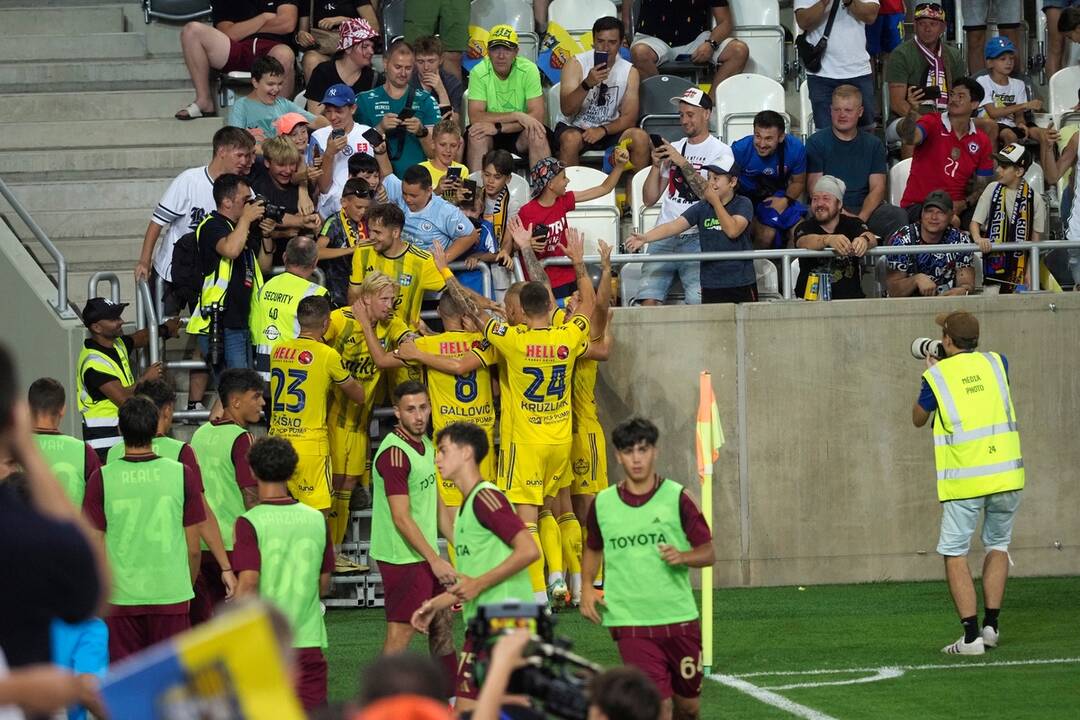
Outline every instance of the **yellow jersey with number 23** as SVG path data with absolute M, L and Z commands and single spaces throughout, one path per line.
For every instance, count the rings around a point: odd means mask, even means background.
M 328 447 L 327 422 L 327 403 L 331 387 L 349 379 L 350 375 L 337 351 L 321 342 L 302 336 L 297 339 L 276 344 L 271 354 L 271 409 L 270 434 L 290 440 L 298 452 L 307 454 L 324 451 Z

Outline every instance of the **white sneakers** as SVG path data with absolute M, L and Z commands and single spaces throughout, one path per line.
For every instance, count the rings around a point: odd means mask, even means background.
M 989 626 L 984 626 L 982 629 L 981 635 L 983 643 L 986 648 L 996 648 L 999 640 L 999 631 Z
M 967 643 L 962 637 L 953 643 L 942 648 L 942 652 L 946 654 L 973 655 L 980 655 L 985 653 L 985 646 L 983 637 L 977 637 L 973 642 Z

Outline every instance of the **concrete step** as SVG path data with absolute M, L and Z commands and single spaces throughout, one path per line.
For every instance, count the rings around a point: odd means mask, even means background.
M 121 237 L 100 237 L 68 238 L 50 237 L 70 266 L 80 267 L 84 266 L 110 270 L 119 274 L 132 272 L 138 259 L 143 238 L 128 235 Z M 31 239 L 25 243 L 44 265 L 52 262 L 51 256 L 35 240 Z
M 34 219 L 50 239 L 56 242 L 72 238 L 87 238 L 142 237 L 150 220 L 152 208 L 134 208 L 132 209 L 99 209 L 74 211 L 64 210 L 45 211 L 41 210 L 31 211 Z M 19 237 L 29 237 L 29 232 L 17 217 L 11 217 L 9 222 Z
M 58 61 L 32 62 L 0 62 L 0 93 L 35 93 L 39 92 L 74 93 L 109 90 L 174 89 L 190 86 L 190 78 L 180 55 L 140 59 L 137 63 L 130 60 L 99 59 L 82 62 Z
M 5 34 L 0 37 L 0 62 L 23 63 L 58 60 L 114 59 L 122 58 L 143 59 L 148 56 L 146 38 L 143 34 L 119 32 L 106 33 L 31 35 L 9 35 L 5 28 Z
M 150 215 L 176 173 L 167 177 L 137 180 L 110 180 L 91 182 L 44 182 L 40 181 L 11 185 L 14 194 L 40 223 L 48 222 L 51 215 L 58 215 L 71 211 L 87 211 L 105 213 L 138 210 L 142 212 L 144 221 L 148 221 Z M 109 209 L 101 210 L 103 197 L 108 199 Z
M 0 123 L 20 123 L 35 118 L 53 118 L 58 108 L 62 108 L 65 117 L 77 118 L 81 121 L 119 119 L 125 123 L 132 120 L 159 118 L 176 122 L 173 117 L 176 111 L 192 101 L 193 93 L 187 88 L 166 90 L 106 91 L 97 92 L 75 93 L 28 92 L 0 95 Z
M 59 171 L 117 170 L 132 169 L 181 168 L 205 164 L 209 155 L 209 139 L 203 143 L 168 147 L 87 148 L 65 153 L 38 149 L 16 150 L 0 150 L 0 168 L 4 168 L 5 178 L 14 173 L 39 173 Z
M 60 7 L 44 7 L 9 9 L 0 7 L 0 24 L 6 36 L 23 35 L 69 34 L 74 35 L 86 33 L 111 33 L 124 31 L 124 14 L 122 5 L 109 5 L 80 8 Z
M 0 0 L 0 8 L 9 9 L 24 9 L 28 12 L 44 7 L 57 8 L 67 8 L 110 5 L 102 0 Z M 137 3 L 132 2 L 127 4 L 135 6 L 134 10 L 138 11 Z M 122 8 L 125 4 L 110 3 Z
M 196 122 L 181 122 L 172 118 L 164 119 L 118 120 L 79 120 L 71 122 L 21 122 L 5 123 L 0 130 L 3 134 L 5 148 L 10 150 L 29 149 L 46 149 L 54 152 L 72 149 L 139 146 L 148 147 L 198 144 L 209 147 L 214 132 L 225 124 L 221 118 L 209 118 Z

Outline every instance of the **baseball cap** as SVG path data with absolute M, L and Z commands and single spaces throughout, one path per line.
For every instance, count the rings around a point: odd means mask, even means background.
M 914 16 L 914 20 L 925 19 L 936 20 L 943 23 L 946 23 L 946 15 L 942 6 L 937 3 L 921 3 L 916 5 Z
M 825 193 L 837 198 L 842 204 L 846 190 L 846 184 L 840 179 L 834 176 L 828 175 L 823 175 L 814 186 L 813 193 Z
M 347 50 L 365 40 L 378 38 L 378 34 L 365 19 L 357 18 L 352 18 L 344 21 L 339 28 L 340 37 L 338 50 Z
M 290 112 L 278 117 L 274 122 L 274 126 L 279 134 L 286 135 L 292 132 L 298 124 L 307 124 L 308 120 L 302 115 L 296 112 Z
M 500 46 L 515 49 L 519 46 L 518 37 L 515 29 L 511 26 L 507 24 L 495 25 L 490 31 L 487 43 L 489 49 Z
M 951 214 L 954 207 L 952 198 L 944 190 L 934 190 L 928 194 L 926 198 L 923 202 L 923 209 L 933 207 L 941 210 L 946 213 Z
M 741 171 L 741 169 L 737 162 L 735 162 L 734 157 L 725 154 L 715 163 L 704 165 L 700 168 L 712 173 L 723 175 L 731 175 L 738 176 Z
M 355 104 L 356 102 L 356 95 L 350 86 L 343 83 L 338 83 L 328 88 L 322 100 L 322 103 L 338 107 L 342 107 Z
M 107 319 L 118 319 L 122 316 L 123 310 L 129 305 L 126 303 L 114 303 L 104 298 L 96 297 L 88 300 L 84 306 L 81 314 L 85 326 L 89 327 L 96 322 Z
M 1031 155 L 1027 152 L 1025 147 L 1017 143 L 1011 143 L 992 155 L 1000 164 L 1016 165 L 1025 169 L 1029 167 L 1031 163 Z
M 949 313 L 941 313 L 936 316 L 935 321 L 953 340 L 962 340 L 973 341 L 979 339 L 979 323 L 973 314 L 965 311 L 954 311 Z
M 1016 48 L 1012 41 L 1006 37 L 998 35 L 990 38 L 986 41 L 984 54 L 986 59 L 994 59 L 1006 53 L 1016 53 Z
M 538 197 L 552 180 L 561 172 L 566 168 L 557 158 L 549 156 L 538 161 L 531 169 L 529 175 L 529 181 L 531 196 L 534 198 Z
M 671 104 L 677 106 L 681 103 L 685 103 L 705 109 L 712 109 L 714 105 L 711 97 L 699 88 L 688 88 L 681 97 L 671 98 Z

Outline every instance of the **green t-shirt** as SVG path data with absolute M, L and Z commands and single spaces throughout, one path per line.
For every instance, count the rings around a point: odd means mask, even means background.
M 50 468 L 71 501 L 77 508 L 81 508 L 85 493 L 86 479 L 86 457 L 87 447 L 84 441 L 73 437 L 57 433 L 35 433 L 35 439 Z
M 309 123 L 313 123 L 316 117 L 289 99 L 278 96 L 273 104 L 267 105 L 251 96 L 238 99 L 229 110 L 228 125 L 245 129 L 258 128 L 263 130 L 266 138 L 270 139 L 278 134 L 274 122 L 281 116 L 291 112 L 299 113 L 305 117 Z
M 885 82 L 917 86 L 921 88 L 930 85 L 928 74 L 930 70 L 929 64 L 912 37 L 903 43 L 890 54 L 885 67 Z M 943 41 L 944 52 L 948 68 L 948 76 L 955 80 L 967 75 L 966 62 L 963 54 L 958 48 Z M 895 112 L 891 114 L 895 117 Z
M 354 121 L 375 128 L 386 114 L 393 113 L 400 116 L 410 91 L 395 100 L 386 93 L 385 86 L 380 86 L 357 96 L 357 108 L 354 114 Z M 401 177 L 408 168 L 428 159 L 419 138 L 403 129 L 401 132 L 391 132 L 387 138 L 387 149 L 396 176 Z M 414 91 L 411 107 L 415 116 L 430 130 L 441 118 L 437 100 L 429 93 L 422 90 Z
M 504 80 L 496 74 L 489 58 L 486 58 L 471 71 L 468 92 L 470 101 L 478 101 L 486 103 L 485 111 L 492 113 L 526 112 L 527 101 L 543 95 L 538 67 L 532 62 L 520 56 L 516 59 L 508 77 Z

